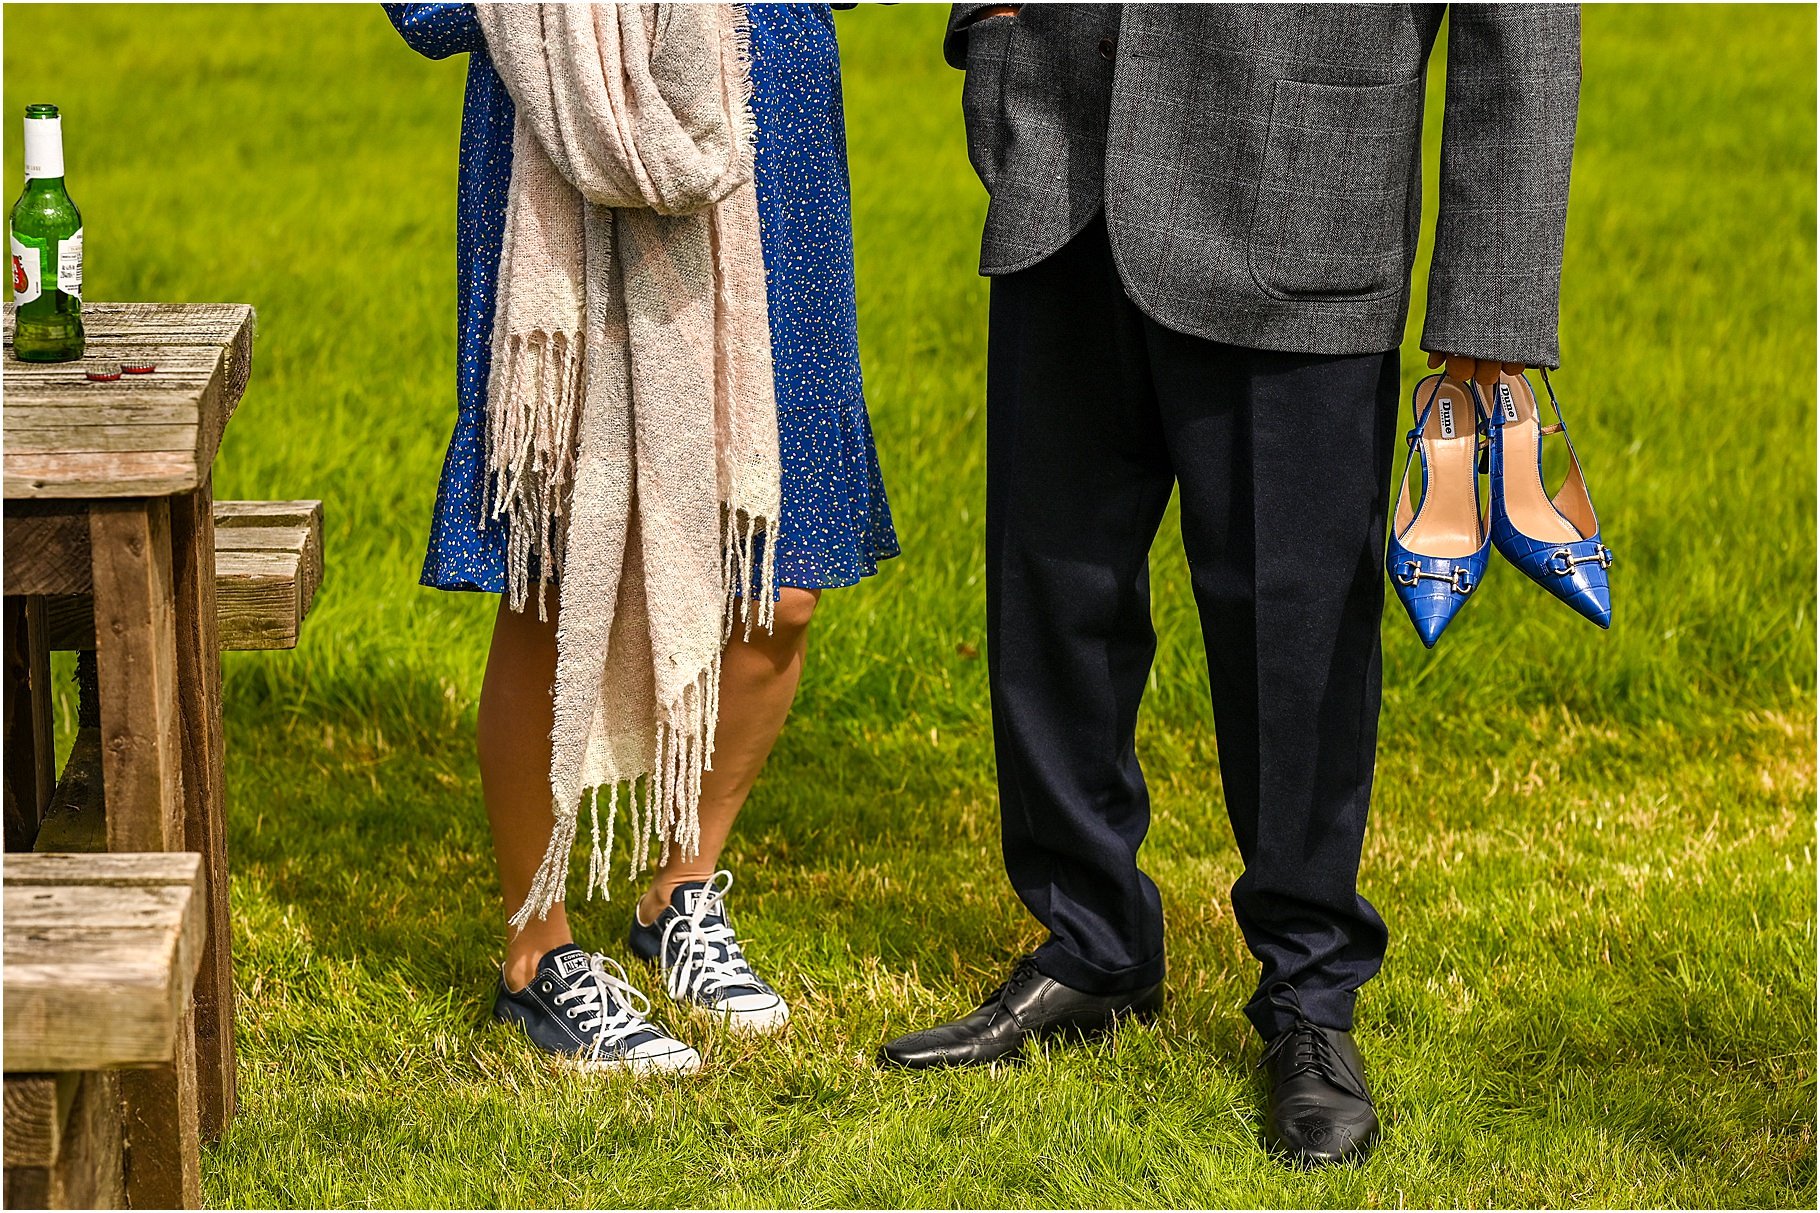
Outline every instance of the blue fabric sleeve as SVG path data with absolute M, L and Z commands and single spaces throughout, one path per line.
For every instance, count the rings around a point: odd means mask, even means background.
M 382 5 L 392 24 L 410 47 L 426 57 L 439 60 L 458 53 L 485 51 L 484 37 L 472 5 L 465 3 L 388 3 Z

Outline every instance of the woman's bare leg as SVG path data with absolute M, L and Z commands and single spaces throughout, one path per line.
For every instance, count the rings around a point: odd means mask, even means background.
M 556 611 L 552 593 L 548 621 L 539 621 L 535 608 L 513 612 L 502 598 L 492 639 L 478 710 L 477 746 L 484 798 L 490 822 L 506 917 L 516 913 L 525 900 L 548 846 L 553 828 L 550 776 L 553 693 L 556 665 Z M 509 987 L 519 990 L 531 981 L 543 954 L 572 940 L 563 904 L 558 902 L 544 919 L 533 918 L 523 932 L 508 934 L 504 972 Z
M 787 587 L 780 590 L 774 630 L 769 634 L 756 630 L 748 641 L 737 632 L 723 656 L 720 708 L 712 770 L 703 774 L 700 807 L 700 853 L 686 860 L 674 849 L 668 863 L 659 868 L 637 909 L 641 922 L 654 922 L 679 884 L 708 879 L 714 872 L 730 830 L 774 744 L 795 698 L 803 666 L 809 624 L 821 592 Z

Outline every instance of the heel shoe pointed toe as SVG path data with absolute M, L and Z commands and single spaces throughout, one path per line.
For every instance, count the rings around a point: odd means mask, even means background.
M 1491 540 L 1500 555 L 1559 600 L 1602 629 L 1611 627 L 1612 602 L 1609 572 L 1614 555 L 1603 539 L 1580 462 L 1546 371 L 1541 372 L 1557 422 L 1542 425 L 1536 401 L 1528 380 L 1521 374 L 1502 374 L 1483 405 L 1490 423 Z M 1556 433 L 1567 442 L 1568 468 L 1561 490 L 1550 496 L 1542 472 L 1542 440 Z
M 1481 582 L 1488 566 L 1489 546 L 1459 559 L 1426 557 L 1410 551 L 1393 538 L 1390 545 L 1387 566 L 1399 599 L 1425 647 L 1433 648 L 1446 628 Z
M 1481 583 L 1489 562 L 1490 538 L 1479 502 L 1477 466 L 1482 440 L 1477 407 L 1461 384 L 1440 374 L 1419 382 L 1411 405 L 1418 410 L 1414 427 L 1406 437 L 1409 448 L 1385 564 L 1398 598 L 1425 646 L 1431 649 Z M 1420 503 L 1411 503 L 1411 471 L 1420 468 L 1421 492 Z

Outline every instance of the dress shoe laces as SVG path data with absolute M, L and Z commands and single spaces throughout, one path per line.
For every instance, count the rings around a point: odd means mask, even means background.
M 1282 1054 L 1290 1054 L 1282 1076 L 1283 1081 L 1306 1073 L 1313 1074 L 1332 1087 L 1369 1103 L 1370 1098 L 1362 1083 L 1336 1051 L 1324 1030 L 1307 1018 L 1295 988 L 1282 983 L 1270 991 L 1272 1005 L 1295 1016 L 1295 1022 L 1271 1042 L 1259 1064 L 1260 1068 L 1268 1066 Z
M 1027 954 L 1018 961 L 1005 981 L 988 996 L 981 1005 L 982 1010 L 989 1008 L 996 1010 L 1001 1007 L 1007 997 L 1015 993 L 1040 975 L 1033 956 Z

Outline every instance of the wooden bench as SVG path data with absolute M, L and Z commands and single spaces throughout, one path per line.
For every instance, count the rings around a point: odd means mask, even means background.
M 289 649 L 296 647 L 301 626 L 323 578 L 322 506 L 320 501 L 242 501 L 215 503 L 217 616 L 223 650 Z
M 4 1195 L 7 1208 L 194 1207 L 200 1200 L 198 1111 L 191 997 L 206 933 L 203 858 L 193 852 L 9 855 L 4 856 L 4 1064 L 5 1068 Z
M 320 501 L 222 501 L 214 504 L 215 595 L 220 649 L 227 650 L 265 650 L 294 648 L 323 576 L 322 507 Z M 94 648 L 92 600 L 85 594 L 47 596 L 46 601 L 49 647 L 53 652 Z

